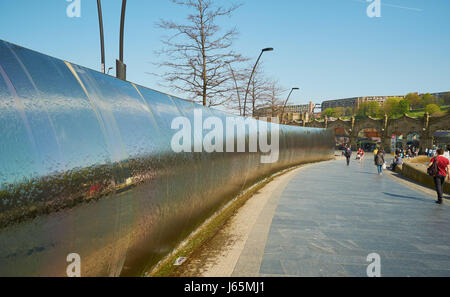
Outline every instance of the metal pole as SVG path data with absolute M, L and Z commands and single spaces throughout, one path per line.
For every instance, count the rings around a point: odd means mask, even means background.
M 98 12 L 99 23 L 100 33 L 101 54 L 101 69 L 102 73 L 105 73 L 105 57 L 104 38 L 103 24 L 102 15 L 101 0 L 97 0 Z
M 299 88 L 292 88 L 283 106 L 281 117 L 281 123 L 283 123 L 283 120 L 285 108 L 287 105 L 287 103 L 291 95 L 294 90 L 299 90 Z
M 124 80 L 126 80 L 126 66 L 123 62 L 123 52 L 124 34 L 125 14 L 126 10 L 126 6 L 127 0 L 123 0 L 122 3 L 121 19 L 120 28 L 120 33 L 119 54 L 119 60 L 116 60 L 116 74 L 117 78 Z
M 244 102 L 244 112 L 243 116 L 245 117 L 246 115 L 246 111 L 247 97 L 248 95 L 251 82 L 253 76 L 259 61 L 262 55 L 265 51 L 273 51 L 273 48 L 267 48 L 262 50 L 253 68 L 248 84 L 245 95 Z
M 236 78 L 234 72 L 230 63 L 228 63 L 232 76 L 232 77 L 234 81 L 237 94 L 238 99 L 238 103 L 239 107 L 240 116 L 242 116 L 241 101 L 240 94 Z

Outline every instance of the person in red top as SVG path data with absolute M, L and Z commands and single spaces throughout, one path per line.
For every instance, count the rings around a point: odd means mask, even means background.
M 449 177 L 450 169 L 450 163 L 448 159 L 443 156 L 444 152 L 441 148 L 437 150 L 437 155 L 436 157 L 431 159 L 430 163 L 428 164 L 428 168 L 432 166 L 435 161 L 437 162 L 438 171 L 438 175 L 434 176 L 434 181 L 436 186 L 436 190 L 438 195 L 438 201 L 435 202 L 442 205 L 443 195 L 443 187 L 445 180 L 447 176 L 450 182 L 450 175 Z

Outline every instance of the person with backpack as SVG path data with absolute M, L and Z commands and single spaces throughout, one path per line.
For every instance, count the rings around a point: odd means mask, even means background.
M 346 158 L 347 165 L 348 167 L 350 163 L 350 159 L 352 154 L 351 148 L 348 146 L 345 148 L 344 155 Z
M 448 159 L 443 156 L 444 152 L 443 149 L 437 149 L 437 156 L 431 159 L 430 163 L 428 165 L 428 174 L 432 176 L 435 184 L 438 197 L 437 203 L 442 205 L 443 197 L 443 187 L 446 176 L 450 181 L 449 171 L 450 173 L 450 163 Z
M 375 164 L 377 167 L 378 171 L 378 175 L 382 175 L 383 166 L 385 163 L 384 156 L 382 151 L 380 148 L 377 153 L 375 157 Z

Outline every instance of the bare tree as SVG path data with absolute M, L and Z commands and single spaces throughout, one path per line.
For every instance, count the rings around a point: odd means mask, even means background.
M 284 106 L 284 102 L 281 98 L 281 96 L 285 91 L 280 85 L 278 81 L 274 80 L 269 83 L 268 86 L 269 95 L 267 99 L 267 104 L 270 111 L 270 116 L 273 117 L 277 117 L 281 112 Z
M 276 116 L 282 106 L 282 102 L 279 97 L 284 90 L 280 87 L 278 81 L 273 81 L 266 78 L 264 73 L 262 64 L 258 64 L 253 75 L 249 85 L 248 102 L 247 107 L 243 101 L 247 88 L 252 70 L 252 67 L 240 68 L 235 69 L 230 65 L 230 71 L 233 79 L 234 89 L 230 94 L 231 99 L 228 103 L 228 107 L 233 110 L 239 111 L 239 115 L 250 114 L 254 117 L 257 116 Z M 244 108 L 246 109 L 244 113 Z
M 222 33 L 216 22 L 219 17 L 230 16 L 240 5 L 233 5 L 227 8 L 213 5 L 213 0 L 171 0 L 176 4 L 184 6 L 194 11 L 188 15 L 186 24 L 181 24 L 165 20 L 161 20 L 158 25 L 159 28 L 173 32 L 173 36 L 165 37 L 162 41 L 165 47 L 158 53 L 166 57 L 166 61 L 156 64 L 166 70 L 162 76 L 172 89 L 188 94 L 195 101 L 201 102 L 205 106 L 215 106 L 223 104 L 230 99 L 229 93 L 234 87 L 230 82 L 231 78 L 228 64 L 244 60 L 240 55 L 234 52 L 231 48 L 237 33 L 235 28 Z

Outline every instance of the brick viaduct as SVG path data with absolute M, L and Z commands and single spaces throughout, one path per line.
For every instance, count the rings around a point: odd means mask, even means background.
M 344 129 L 348 135 L 352 148 L 356 148 L 358 135 L 363 129 L 375 129 L 381 133 L 382 143 L 383 146 L 388 153 L 391 147 L 391 141 L 392 135 L 402 135 L 406 138 L 409 134 L 417 133 L 420 137 L 420 148 L 423 149 L 432 147 L 433 143 L 433 137 L 436 131 L 443 130 L 450 130 L 450 113 L 442 117 L 431 117 L 427 114 L 422 118 L 415 118 L 405 115 L 402 117 L 395 119 L 390 119 L 386 116 L 382 119 L 377 119 L 369 117 L 364 119 L 356 119 L 353 117 L 349 120 L 338 119 L 333 121 L 326 118 L 322 121 L 314 120 L 304 124 L 305 127 L 327 128 L 335 130 L 339 128 Z

